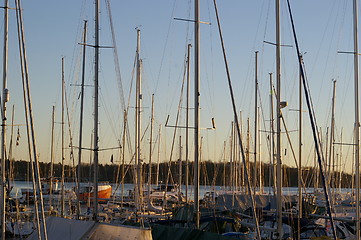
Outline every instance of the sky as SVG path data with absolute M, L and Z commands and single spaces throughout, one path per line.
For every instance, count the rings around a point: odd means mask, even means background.
M 141 29 L 141 57 L 143 61 L 143 93 L 142 128 L 145 132 L 142 145 L 143 160 L 147 163 L 149 156 L 149 141 L 153 144 L 153 158 L 157 159 L 158 132 L 161 125 L 161 146 L 160 161 L 178 160 L 179 135 L 183 136 L 183 155 L 185 134 L 184 130 L 178 130 L 173 155 L 171 150 L 174 128 L 164 126 L 169 114 L 169 124 L 174 126 L 184 78 L 187 44 L 194 44 L 193 23 L 174 19 L 193 19 L 193 1 L 165 0 L 144 0 L 122 1 L 110 1 L 125 105 L 129 107 L 129 142 L 134 147 L 134 62 L 136 46 L 136 29 Z M 94 41 L 94 0 L 75 0 L 52 1 L 39 0 L 22 2 L 36 132 L 39 160 L 45 162 L 50 161 L 51 123 L 52 106 L 55 106 L 55 162 L 61 162 L 61 57 L 65 59 L 65 78 L 68 107 L 65 124 L 66 153 L 69 157 L 69 145 L 78 146 L 79 132 L 81 61 L 83 22 L 88 19 L 88 35 L 87 42 L 91 45 Z M 305 65 L 318 125 L 326 147 L 326 131 L 331 121 L 332 80 L 337 80 L 335 115 L 336 127 L 335 142 L 351 143 L 354 117 L 353 57 L 337 51 L 353 51 L 352 12 L 352 1 L 341 0 L 291 1 L 297 34 Z M 243 139 L 246 139 L 247 119 L 250 119 L 251 144 L 253 144 L 254 112 L 255 51 L 259 51 L 258 69 L 259 89 L 262 116 L 261 127 L 261 161 L 269 162 L 267 139 L 269 129 L 270 103 L 269 73 L 275 73 L 275 47 L 264 42 L 275 42 L 275 2 L 270 0 L 219 0 L 217 3 L 237 108 L 241 112 Z M 209 24 L 201 24 L 201 94 L 200 99 L 202 128 L 212 127 L 211 118 L 215 118 L 216 130 L 202 130 L 202 159 L 216 161 L 229 159 L 229 140 L 233 116 L 213 2 L 209 0 L 201 0 L 201 20 Z M 123 131 L 123 113 L 119 79 L 115 71 L 113 48 L 102 48 L 100 55 L 100 133 L 99 148 L 117 148 L 121 142 Z M 281 98 L 289 103 L 283 111 L 294 149 L 298 150 L 298 112 L 293 110 L 298 108 L 298 65 L 286 2 L 281 0 L 281 26 L 282 44 L 291 46 L 282 47 Z M 15 106 L 15 132 L 19 129 L 21 137 L 20 144 L 13 150 L 16 159 L 27 159 L 25 123 L 21 91 L 21 84 L 15 15 L 14 10 L 9 11 L 9 72 L 8 87 L 11 99 L 8 105 L 8 116 L 11 116 L 11 105 Z M 93 76 L 94 50 L 88 46 L 86 60 L 85 115 L 84 119 L 83 146 L 90 148 L 93 123 Z M 304 166 L 314 166 L 314 153 L 309 121 L 304 103 L 303 132 Z M 106 1 L 101 0 L 100 45 L 113 47 Z M 352 172 L 352 147 L 337 145 L 336 150 L 339 167 L 348 172 Z M 100 163 L 109 164 L 112 154 L 117 164 L 120 160 L 120 149 L 114 149 L 100 152 Z M 284 165 L 295 166 L 286 137 L 282 134 L 283 148 L 286 154 L 282 156 Z M 149 140 L 152 93 L 155 97 L 155 115 L 154 140 Z M 185 93 L 183 93 L 179 125 L 185 126 Z M 83 162 L 89 162 L 91 152 L 85 151 Z M 191 57 L 191 82 L 194 74 L 193 51 Z M 193 134 L 191 130 L 191 161 L 193 158 Z M 132 151 L 127 147 L 127 163 Z M 193 84 L 190 103 L 193 107 Z M 226 141 L 226 153 L 223 154 L 224 141 Z M 191 126 L 194 116 L 191 109 Z M 73 161 L 67 156 L 66 163 Z M 70 144 L 69 131 L 73 137 Z M 4 27 L 0 26 L 1 35 Z

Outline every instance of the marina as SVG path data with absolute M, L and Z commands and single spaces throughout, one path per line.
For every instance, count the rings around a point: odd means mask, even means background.
M 360 206 L 360 164 L 359 75 L 358 0 L 321 0 L 317 3 L 307 0 L 302 4 L 292 0 L 244 1 L 191 0 L 187 1 L 132 1 L 127 3 L 108 0 L 83 0 L 72 4 L 41 1 L 32 4 L 19 0 L 4 0 L 2 6 L 4 20 L 0 30 L 3 34 L 2 65 L 0 163 L 0 191 L 1 239 L 62 239 L 214 240 L 272 240 L 361 239 Z

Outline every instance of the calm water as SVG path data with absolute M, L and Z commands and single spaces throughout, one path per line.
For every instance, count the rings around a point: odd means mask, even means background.
M 17 194 L 21 194 L 21 189 L 32 189 L 32 183 L 25 181 L 14 181 L 13 184 L 13 188 L 11 194 L 14 198 Z M 211 191 L 222 192 L 230 190 L 222 186 L 208 186 L 200 185 L 200 197 L 203 197 L 206 192 Z M 283 195 L 293 195 L 298 193 L 298 187 L 283 187 Z M 128 195 L 128 191 L 134 189 L 134 184 L 124 184 L 124 195 Z M 120 196 L 121 194 L 121 184 L 117 188 L 116 184 L 109 184 L 112 185 L 113 191 L 116 190 L 115 195 Z M 72 189 L 76 186 L 75 182 L 65 182 L 65 189 Z M 190 198 L 193 199 L 194 195 L 193 187 L 189 185 L 188 189 Z M 272 194 L 272 188 L 265 187 L 263 192 Z M 341 192 L 346 193 L 351 192 L 351 189 L 341 189 Z M 186 189 L 184 184 L 181 187 L 183 193 L 185 194 Z M 88 186 L 90 183 L 81 183 L 81 186 Z M 312 192 L 315 190 L 312 188 L 308 188 L 307 191 Z M 318 189 L 321 193 L 324 189 Z M 153 189 L 157 185 L 152 185 Z M 61 187 L 59 182 L 58 188 Z

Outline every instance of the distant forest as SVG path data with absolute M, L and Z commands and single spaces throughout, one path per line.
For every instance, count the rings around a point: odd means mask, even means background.
M 230 163 L 223 163 L 207 161 L 202 161 L 200 169 L 200 175 L 201 185 L 206 185 L 229 186 L 236 183 L 239 187 L 245 184 L 243 176 L 243 165 L 238 163 L 237 167 L 232 166 L 233 172 L 237 177 L 232 182 Z M 168 184 L 178 184 L 180 172 L 179 162 L 163 163 L 159 163 L 159 170 L 158 181 L 166 183 L 168 177 Z M 28 161 L 19 160 L 17 161 L 11 161 L 11 166 L 7 161 L 7 171 L 10 178 L 17 180 L 30 180 L 31 175 Z M 100 164 L 98 173 L 99 181 L 106 181 L 112 183 L 120 182 L 122 178 L 122 166 L 114 164 Z M 321 180 L 319 171 L 314 168 L 307 167 L 302 170 L 303 180 L 306 187 L 321 187 Z M 338 187 L 348 188 L 352 186 L 352 176 L 348 174 L 336 172 L 330 177 L 331 186 Z M 283 186 L 293 187 L 297 187 L 297 181 L 298 172 L 297 168 L 283 166 Z M 262 163 L 262 186 L 273 186 L 273 168 L 271 165 Z M 87 182 L 92 179 L 92 167 L 88 164 L 81 164 L 81 178 L 83 182 Z M 124 183 L 133 183 L 134 169 L 134 165 L 125 165 L 124 168 L 126 173 L 124 179 Z M 46 163 L 40 162 L 40 177 L 45 178 L 50 177 L 50 163 Z M 74 181 L 76 169 L 66 165 L 65 168 L 65 175 L 66 181 Z M 61 178 L 61 163 L 56 163 L 53 168 L 54 170 L 54 177 Z M 143 164 L 142 169 L 144 182 L 148 182 L 148 164 Z M 254 163 L 249 163 L 250 180 L 252 185 L 254 185 Z M 189 184 L 193 184 L 193 162 L 189 162 Z M 185 182 L 186 162 L 182 160 L 182 166 L 181 173 L 183 185 Z M 152 183 L 155 183 L 157 168 L 156 164 L 152 164 Z M 258 187 L 260 181 L 259 173 L 259 165 L 258 167 L 256 183 Z M 170 168 L 170 174 L 168 174 Z

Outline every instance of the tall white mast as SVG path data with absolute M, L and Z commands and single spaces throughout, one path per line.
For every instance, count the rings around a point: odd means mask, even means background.
M 137 210 L 141 210 L 142 196 L 142 171 L 141 166 L 142 168 L 141 155 L 141 145 L 140 147 L 141 141 L 141 102 L 142 98 L 141 87 L 141 65 L 142 63 L 140 57 L 140 29 L 137 29 L 137 48 L 136 52 L 137 66 L 136 89 L 136 98 L 135 125 L 135 163 L 137 171 L 137 176 L 136 189 L 137 187 L 136 196 L 136 206 Z
M 195 0 L 195 49 L 194 47 L 195 55 L 195 70 L 194 68 L 195 74 L 195 89 L 194 87 L 195 95 L 195 118 L 194 122 L 195 126 L 194 137 L 195 144 L 194 157 L 194 200 L 195 207 L 194 208 L 196 219 L 196 228 L 199 228 L 200 213 L 199 212 L 199 148 L 200 128 L 199 130 L 200 118 L 199 100 L 200 94 L 199 88 L 200 82 L 200 47 L 199 45 L 200 41 L 199 16 L 200 12 L 199 5 L 200 7 L 199 0 Z
M 261 153 L 261 145 L 262 147 L 261 140 L 261 131 L 258 131 L 258 140 L 259 138 L 258 145 L 258 153 L 259 171 L 259 192 L 262 193 L 263 193 L 263 175 L 262 170 Z M 258 121 L 258 129 L 260 129 L 261 125 L 261 119 L 259 116 Z M 261 116 L 261 110 L 259 106 L 257 110 L 258 111 L 258 115 Z
M 127 110 L 124 110 L 124 118 L 123 129 L 122 146 L 122 176 L 121 185 L 122 183 L 121 190 L 121 208 L 123 208 L 124 198 L 124 189 L 125 171 L 125 143 L 126 139 L 127 121 Z
M 93 140 L 94 148 L 93 147 L 94 155 L 93 163 L 94 165 L 93 169 L 94 171 L 94 182 L 93 186 L 94 212 L 93 219 L 98 222 L 98 153 L 99 149 L 98 142 L 99 144 L 98 129 L 98 124 L 99 120 L 98 111 L 98 105 L 99 99 L 98 100 L 99 81 L 99 4 L 99 0 L 95 0 L 95 43 L 94 47 L 95 51 L 94 68 L 94 75 L 95 73 L 94 80 L 94 136 Z
M 182 178 L 182 137 L 180 134 L 179 139 L 179 170 L 178 168 L 179 172 L 178 181 L 179 182 L 178 191 L 178 198 L 181 199 L 181 194 Z
M 64 144 L 64 123 L 65 125 L 64 118 L 64 105 L 65 89 L 64 70 L 64 58 L 63 56 L 61 60 L 62 72 L 61 71 L 62 80 L 61 78 L 62 84 L 62 92 L 61 109 L 62 107 L 61 114 L 61 161 L 62 165 L 61 178 L 61 217 L 64 217 L 64 213 L 65 203 L 64 199 L 65 189 L 64 185 L 65 171 L 65 167 Z
M 19 42 L 19 47 L 21 60 L 21 71 L 23 83 L 23 91 L 25 110 L 25 116 L 27 125 L 29 156 L 32 168 L 33 186 L 34 193 L 36 193 L 39 189 L 39 193 L 41 218 L 39 218 L 38 205 L 36 194 L 34 196 L 34 203 L 36 212 L 38 229 L 38 235 L 39 239 L 42 239 L 41 235 L 43 234 L 44 239 L 47 240 L 47 235 L 46 222 L 44 210 L 42 190 L 40 179 L 39 163 L 36 145 L 34 126 L 34 122 L 33 113 L 30 90 L 30 84 L 28 66 L 26 52 L 23 21 L 22 10 L 20 0 L 15 0 L 16 8 L 17 22 Z M 42 224 L 42 234 L 40 234 L 40 220 Z
M 83 36 L 83 43 L 82 66 L 82 73 L 81 92 L 80 115 L 79 136 L 79 144 L 78 155 L 77 182 L 77 217 L 79 220 L 80 214 L 80 192 L 81 172 L 81 168 L 82 152 L 83 122 L 83 116 L 84 96 L 84 92 L 85 72 L 85 68 L 86 50 L 86 46 L 87 26 L 87 22 L 85 19 L 84 23 Z
M 257 99 L 258 85 L 258 51 L 256 51 L 255 54 L 255 111 L 254 130 L 254 190 L 256 193 L 257 181 L 257 152 L 258 128 L 258 103 Z
M 271 148 L 270 155 L 270 173 L 272 173 L 272 180 L 271 182 L 271 178 L 268 179 L 270 179 L 270 183 L 272 182 L 273 186 L 271 187 L 274 189 L 276 185 L 276 174 L 275 155 L 275 144 L 274 137 L 275 133 L 274 128 L 274 95 L 273 86 L 272 73 L 269 73 L 270 87 L 270 144 Z
M 359 119 L 359 81 L 358 76 L 359 72 L 358 53 L 358 0 L 353 0 L 353 15 L 354 37 L 354 74 L 355 108 L 355 125 L 354 123 L 355 131 L 355 148 L 356 180 L 356 231 L 357 239 L 360 239 L 360 203 L 359 205 L 360 199 L 360 171 L 359 167 L 360 161 L 359 162 L 360 155 L 359 148 L 360 142 L 359 130 L 360 132 Z
M 50 210 L 52 207 L 52 202 L 53 186 L 53 182 L 54 172 L 53 168 L 54 162 L 54 135 L 55 117 L 55 106 L 53 106 L 52 109 L 52 122 L 51 139 L 51 150 L 50 159 L 51 163 L 50 168 L 50 191 L 49 204 Z
M 333 80 L 333 88 L 332 107 L 331 120 L 330 139 L 330 145 L 329 162 L 332 167 L 332 169 L 329 173 L 329 178 L 328 180 L 330 184 L 328 185 L 332 188 L 332 192 L 333 194 L 336 186 L 335 179 L 335 152 L 334 148 L 335 138 L 335 112 L 336 88 L 336 80 Z M 334 198 L 330 198 L 333 203 L 332 199 Z
M 301 224 L 300 226 L 302 215 L 302 75 L 301 73 L 302 69 L 298 69 L 300 70 L 299 77 L 299 147 L 298 152 L 299 154 L 298 159 L 299 157 L 298 168 L 298 231 L 297 229 L 298 235 L 298 239 L 300 239 L 301 229 Z
M 161 124 L 159 125 L 158 138 L 158 146 L 157 161 L 156 176 L 156 186 L 158 186 L 159 178 L 159 168 L 160 158 L 160 154 L 161 138 Z
M 2 232 L 1 233 L 2 239 L 5 239 L 5 221 L 6 205 L 5 197 L 6 192 L 5 177 L 6 172 L 5 169 L 5 154 L 6 148 L 5 150 L 6 124 L 6 106 L 7 96 L 5 96 L 7 89 L 6 90 L 7 82 L 7 67 L 8 61 L 7 63 L 8 55 L 8 0 L 5 0 L 4 9 L 4 38 L 3 61 L 3 93 L 2 106 L 3 110 L 2 117 L 2 125 L 1 148 L 1 186 L 1 194 L 2 198 L 1 203 L 1 228 Z
M 187 204 L 188 202 L 188 189 L 189 169 L 189 123 L 189 110 L 190 90 L 190 62 L 191 44 L 188 44 L 187 64 L 187 87 L 186 107 L 186 145 L 185 150 L 186 166 L 185 183 L 186 187 L 185 191 L 186 193 L 185 196 Z
M 250 171 L 250 120 L 251 119 L 247 118 L 247 141 L 246 146 L 247 146 L 246 150 L 247 148 L 246 155 L 246 161 L 247 171 Z M 247 189 L 247 193 L 249 194 L 248 187 Z M 252 178 L 249 175 L 250 179 Z M 232 131 L 233 133 L 233 130 Z
M 277 115 L 276 119 L 277 137 L 277 169 L 276 167 L 277 175 L 277 191 L 277 232 L 280 239 L 283 235 L 282 230 L 282 183 L 281 148 L 281 108 L 280 104 L 281 100 L 281 60 L 280 62 L 281 54 L 281 45 L 280 22 L 280 0 L 276 0 L 276 69 L 277 91 L 277 102 L 276 107 Z
M 150 129 L 149 152 L 149 164 L 148 181 L 148 201 L 150 202 L 151 183 L 152 179 L 152 148 L 153 134 L 154 116 L 154 94 L 152 94 L 152 98 L 151 99 L 152 103 L 151 108 L 151 117 L 150 121 L 151 121 L 150 125 L 151 125 Z
M 232 193 L 232 195 L 234 198 L 234 189 L 233 191 L 234 183 L 234 162 L 233 157 L 234 139 L 234 123 L 235 122 L 231 121 L 231 131 L 229 139 L 229 168 L 230 166 L 229 173 L 229 191 L 233 192 Z M 232 198 L 232 200 L 233 203 L 233 200 Z

